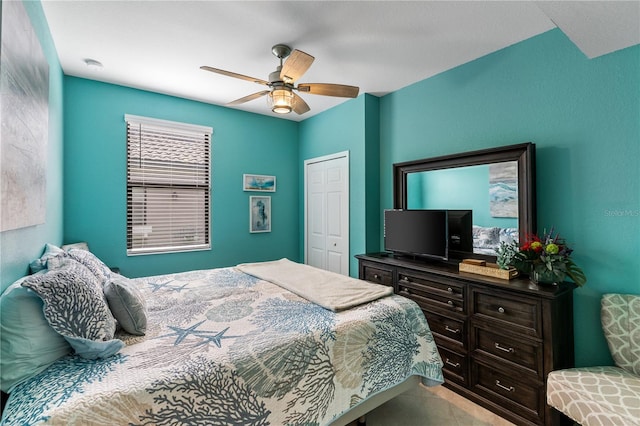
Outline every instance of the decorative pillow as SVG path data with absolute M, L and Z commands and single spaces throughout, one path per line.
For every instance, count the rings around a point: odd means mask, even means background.
M 72 248 L 66 253 L 73 259 L 87 267 L 100 281 L 101 285 L 105 285 L 110 277 L 110 269 L 98 258 L 92 253 L 86 250 L 76 248 Z
M 67 244 L 62 246 L 61 249 L 65 251 L 68 251 L 73 248 L 77 249 L 81 249 L 86 251 L 90 251 L 89 248 L 88 243 L 84 242 L 76 242 L 78 243 Z
M 606 294 L 602 296 L 601 305 L 601 320 L 603 329 L 611 354 L 616 366 L 636 375 L 640 375 L 640 295 L 618 294 Z
M 104 290 L 110 310 L 122 328 L 128 333 L 135 335 L 145 335 L 147 325 L 146 304 L 143 295 L 135 284 L 125 277 L 119 276 L 117 278 L 113 278 L 105 285 Z
M 51 327 L 64 337 L 79 356 L 90 359 L 105 358 L 118 352 L 125 345 L 121 340 L 113 339 L 116 326 L 115 320 L 109 309 L 102 291 L 102 287 L 97 278 L 84 266 L 70 259 L 65 259 L 65 266 L 58 269 L 53 269 L 42 275 L 30 276 L 22 282 L 22 286 L 32 289 L 41 297 L 44 303 L 44 315 Z
M 35 260 L 30 263 L 30 270 L 32 274 L 38 272 L 42 270 L 47 269 L 47 261 L 53 257 L 61 255 L 64 256 L 65 252 L 61 248 L 56 246 L 52 244 L 46 243 L 44 251 L 41 257 Z
M 498 247 L 500 242 L 499 235 L 500 228 L 496 227 L 485 227 L 473 226 L 473 244 L 474 248 L 489 248 L 494 249 Z
M 44 316 L 42 299 L 35 293 L 20 284 L 29 277 L 23 277 L 8 287 L 0 297 L 0 389 L 8 394 L 13 386 L 37 374 L 62 357 L 69 354 L 72 350 L 67 341 L 50 326 Z
M 499 242 L 503 242 L 508 243 L 514 242 L 517 244 L 519 241 L 519 235 L 518 228 L 499 228 Z

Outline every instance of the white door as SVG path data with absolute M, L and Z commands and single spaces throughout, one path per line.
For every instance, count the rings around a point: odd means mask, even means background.
M 348 151 L 336 154 L 308 160 L 304 162 L 305 168 L 305 263 L 316 267 L 349 276 L 349 160 Z

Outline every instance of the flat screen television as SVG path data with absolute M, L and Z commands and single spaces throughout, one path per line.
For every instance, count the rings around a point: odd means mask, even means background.
M 448 216 L 446 210 L 394 210 L 384 210 L 384 250 L 391 253 L 425 257 L 443 260 L 448 260 Z
M 472 210 L 447 210 L 448 214 L 448 227 L 449 249 L 449 258 L 463 258 L 473 252 L 473 223 Z

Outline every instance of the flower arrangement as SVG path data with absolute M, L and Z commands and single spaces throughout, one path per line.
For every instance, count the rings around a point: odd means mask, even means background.
M 540 238 L 537 234 L 527 236 L 524 243 L 520 247 L 515 243 L 502 243 L 498 251 L 498 265 L 502 268 L 514 267 L 521 273 L 529 274 L 532 279 L 537 282 L 555 283 L 560 282 L 567 276 L 573 280 L 579 287 L 587 282 L 584 272 L 573 261 L 570 256 L 573 251 L 559 235 L 552 230 L 548 232 L 544 232 Z

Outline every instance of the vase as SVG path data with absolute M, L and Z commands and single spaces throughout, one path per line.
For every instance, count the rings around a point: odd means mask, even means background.
M 564 281 L 566 275 L 565 271 L 554 268 L 550 269 L 544 264 L 536 264 L 531 267 L 530 277 L 531 281 L 539 285 L 556 285 Z

